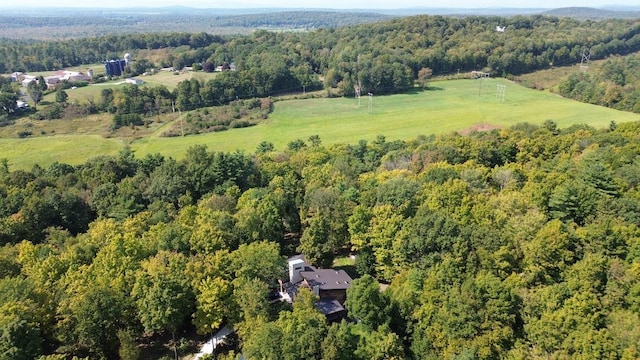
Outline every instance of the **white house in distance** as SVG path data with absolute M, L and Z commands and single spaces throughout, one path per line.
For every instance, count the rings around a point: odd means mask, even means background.
M 30 75 L 25 75 L 27 74 L 23 75 L 22 81 L 21 83 L 23 87 L 26 87 L 31 83 L 36 81 L 36 76 Z
M 20 72 L 13 72 L 10 77 L 12 82 L 15 82 L 22 81 L 24 77 L 24 73 Z
M 127 84 L 140 85 L 144 83 L 144 81 L 136 78 L 129 78 L 125 79 L 125 81 Z
M 237 69 L 236 65 L 233 62 L 229 64 L 227 63 L 225 63 L 216 67 L 213 71 L 220 72 L 228 70 L 231 71 L 236 71 Z
M 64 70 L 66 71 L 61 71 L 56 73 L 56 75 L 60 76 L 61 81 L 62 80 L 66 80 L 70 82 L 79 81 L 90 80 L 92 76 L 91 77 L 92 70 L 90 73 L 89 71 L 85 74 L 81 72 L 72 71 L 68 71 Z
M 23 110 L 29 107 L 28 103 L 27 103 L 24 101 L 18 100 L 16 103 L 16 108 L 19 109 Z

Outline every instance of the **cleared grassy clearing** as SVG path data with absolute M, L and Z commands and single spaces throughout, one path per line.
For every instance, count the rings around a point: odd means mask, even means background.
M 140 154 L 163 152 L 179 157 L 193 144 L 205 144 L 212 150 L 232 151 L 236 149 L 253 151 L 261 141 L 270 141 L 279 149 L 284 149 L 289 142 L 296 139 L 306 140 L 311 135 L 319 135 L 324 144 L 353 143 L 361 139 L 372 140 L 379 134 L 385 135 L 388 140 L 402 139 L 407 140 L 415 138 L 419 135 L 439 134 L 463 129 L 479 124 L 489 124 L 505 127 L 522 122 L 540 124 L 549 119 L 556 121 L 560 127 L 585 123 L 595 127 L 605 127 L 613 120 L 617 122 L 640 121 L 640 115 L 618 111 L 568 100 L 552 94 L 528 89 L 503 79 L 485 80 L 465 80 L 433 82 L 429 91 L 415 91 L 408 94 L 388 96 L 374 96 L 369 110 L 369 97 L 362 97 L 358 107 L 358 100 L 351 98 L 292 100 L 277 102 L 273 113 L 268 121 L 255 127 L 181 138 L 145 138 L 134 143 L 133 148 Z M 496 88 L 498 84 L 506 86 L 504 103 L 496 99 Z
M 75 89 L 66 89 L 65 92 L 69 95 L 67 102 L 73 102 L 77 101 L 81 103 L 85 103 L 90 100 L 99 101 L 101 92 L 104 89 L 109 88 L 113 88 L 122 87 L 127 85 L 123 79 L 118 79 L 96 84 L 90 84 L 83 87 L 79 87 Z M 55 101 L 55 92 L 50 100 Z
M 138 76 L 137 78 L 143 80 L 146 84 L 155 85 L 162 85 L 166 86 L 169 90 L 173 90 L 177 85 L 181 81 L 190 79 L 194 78 L 205 82 L 213 78 L 219 74 L 215 72 L 211 73 L 201 72 L 187 72 L 176 74 L 170 71 L 160 71 L 155 74 L 146 76 Z
M 96 63 L 66 68 L 65 70 L 72 71 L 76 71 L 84 73 L 88 72 L 87 71 L 87 69 L 92 69 L 95 75 L 101 74 L 105 74 L 106 72 L 104 63 L 100 62 L 101 63 Z
M 527 74 L 521 75 L 515 77 L 516 81 L 526 86 L 540 90 L 557 90 L 557 87 L 559 80 L 565 78 L 574 73 L 582 71 L 579 64 L 574 64 L 574 65 L 562 67 L 558 67 L 542 70 Z M 588 72 L 595 72 L 600 68 L 605 60 L 598 60 L 589 62 Z
M 99 114 L 81 118 L 69 120 L 35 120 L 28 118 L 24 118 L 17 120 L 14 126 L 0 127 L 0 138 L 10 140 L 5 138 L 15 138 L 20 131 L 29 131 L 35 136 L 44 135 L 51 139 L 51 135 L 94 135 L 104 137 L 110 135 L 110 127 L 112 115 L 106 114 Z
M 83 163 L 88 159 L 99 155 L 108 154 L 115 154 L 124 147 L 124 143 L 117 139 L 106 139 L 97 135 L 59 135 L 51 137 L 38 137 L 23 139 L 0 139 L 0 157 L 7 158 L 11 169 L 28 169 L 37 164 L 46 167 L 55 161 L 67 163 L 74 165 Z
M 374 96 L 369 107 L 369 97 L 362 97 L 358 107 L 358 100 L 351 98 L 289 100 L 277 102 L 274 111 L 266 122 L 253 127 L 199 135 L 171 138 L 148 136 L 132 142 L 131 147 L 139 157 L 154 152 L 181 159 L 189 147 L 198 144 L 207 145 L 210 151 L 233 151 L 238 149 L 253 152 L 260 141 L 270 141 L 279 149 L 284 149 L 288 143 L 296 139 L 306 140 L 310 135 L 319 135 L 323 144 L 354 143 L 361 139 L 372 140 L 379 134 L 385 135 L 388 140 L 411 140 L 420 135 L 439 134 L 461 130 L 480 124 L 488 124 L 504 127 L 523 122 L 540 124 L 549 119 L 554 120 L 561 128 L 577 124 L 586 124 L 600 128 L 607 127 L 612 120 L 617 122 L 640 121 L 640 115 L 586 104 L 562 98 L 553 94 L 529 89 L 503 79 L 464 80 L 433 82 L 429 91 L 416 90 L 406 94 L 387 96 Z M 64 143 L 55 136 L 36 139 L 5 139 L 0 141 L 0 157 L 7 157 L 15 167 L 28 167 L 36 163 L 46 166 L 54 161 L 79 163 L 94 155 L 105 153 L 115 154 L 124 143 L 95 136 L 74 136 L 65 141 L 72 150 L 64 148 Z M 496 96 L 497 85 L 506 85 L 504 101 L 500 101 Z M 91 147 L 91 151 L 79 152 L 72 149 L 79 147 Z M 32 151 L 27 157 L 24 151 Z

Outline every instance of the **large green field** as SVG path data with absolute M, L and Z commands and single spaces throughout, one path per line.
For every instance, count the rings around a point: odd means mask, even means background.
M 218 72 L 208 73 L 200 71 L 201 72 L 186 72 L 177 74 L 173 72 L 167 71 L 161 71 L 153 75 L 137 77 L 145 82 L 145 83 L 153 85 L 162 85 L 166 86 L 169 90 L 173 90 L 177 85 L 181 81 L 193 78 L 200 80 L 205 82 L 213 78 L 219 74 Z
M 23 139 L 0 139 L 0 149 L 1 153 L 0 157 L 7 158 L 11 169 L 29 168 L 35 164 L 39 164 L 44 167 L 56 161 L 72 164 L 80 164 L 92 157 L 102 154 L 114 154 L 124 147 L 124 143 L 116 139 L 106 139 L 96 135 L 78 135 L 74 136 L 61 135 L 49 137 L 38 137 Z
M 385 135 L 388 140 L 413 139 L 419 135 L 440 134 L 486 124 L 502 127 L 506 127 L 522 122 L 540 124 L 549 119 L 554 120 L 561 128 L 576 124 L 587 124 L 599 128 L 608 126 L 612 122 L 640 121 L 640 114 L 627 113 L 565 99 L 550 93 L 528 89 L 503 79 L 487 79 L 483 80 L 462 80 L 433 82 L 427 91 L 416 90 L 406 94 L 385 96 L 361 97 L 359 106 L 356 98 L 345 98 L 293 100 L 279 101 L 269 119 L 258 126 L 215 133 L 173 138 L 152 136 L 133 141 L 131 147 L 139 157 L 149 153 L 160 153 L 180 159 L 189 147 L 195 144 L 206 144 L 210 150 L 225 151 L 242 150 L 252 152 L 261 141 L 270 141 L 279 149 L 284 149 L 289 142 L 296 139 L 306 140 L 310 135 L 319 135 L 323 144 L 354 143 L 361 139 L 371 140 L 380 134 Z M 125 144 L 117 140 L 85 135 L 61 137 L 56 136 L 33 139 L 0 139 L 0 157 L 8 158 L 13 168 L 29 167 L 36 163 L 46 166 L 55 160 L 76 164 L 82 162 L 91 156 L 105 153 L 114 154 Z M 504 101 L 497 96 L 497 85 L 505 85 Z

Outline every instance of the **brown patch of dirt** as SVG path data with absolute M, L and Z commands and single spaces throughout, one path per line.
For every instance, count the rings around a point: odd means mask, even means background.
M 467 135 L 473 132 L 477 132 L 490 131 L 496 129 L 500 129 L 501 127 L 499 126 L 487 123 L 479 123 L 481 124 L 476 124 L 468 128 L 458 131 L 462 135 Z

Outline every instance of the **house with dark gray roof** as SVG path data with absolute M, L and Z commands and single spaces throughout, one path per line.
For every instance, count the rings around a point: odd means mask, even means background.
M 353 280 L 344 270 L 326 269 L 318 269 L 306 263 L 305 258 L 299 255 L 288 259 L 289 273 L 289 281 L 281 282 L 281 293 L 284 299 L 293 302 L 298 291 L 298 289 L 302 287 L 310 289 L 319 299 L 316 303 L 316 307 L 326 316 L 328 321 L 338 321 L 346 316 L 346 311 L 344 305 L 347 297 L 346 292 Z
M 303 279 L 303 285 L 312 290 L 314 294 L 320 297 L 320 299 L 327 298 L 333 298 L 337 300 L 342 304 L 346 301 L 346 290 L 350 287 L 352 280 L 350 276 L 343 270 L 325 269 L 316 269 L 311 271 L 301 271 L 300 274 Z

